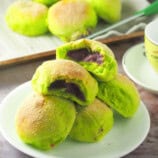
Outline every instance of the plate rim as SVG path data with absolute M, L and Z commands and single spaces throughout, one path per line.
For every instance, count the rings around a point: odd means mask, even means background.
M 144 45 L 143 41 L 142 43 L 137 44 L 131 47 L 127 50 L 125 52 L 122 58 L 122 65 L 125 72 L 128 76 L 130 78 L 137 84 L 146 89 L 156 94 L 158 94 L 158 89 L 155 89 L 155 88 L 148 85 L 146 85 L 132 75 L 131 74 L 128 69 L 125 63 L 127 63 L 125 61 L 129 53 L 130 54 L 132 51 L 131 50 L 137 47 L 143 46 Z
M 147 137 L 149 133 L 151 124 L 150 115 L 148 110 L 147 109 L 147 108 L 142 100 L 141 100 L 140 104 L 141 108 L 143 108 L 144 113 L 146 113 L 146 118 L 148 121 L 147 127 L 145 133 L 144 132 L 142 139 L 141 137 L 141 142 L 139 139 L 139 142 L 134 145 L 133 146 L 130 150 L 131 151 L 124 151 L 118 155 L 120 157 L 125 156 L 131 153 L 132 152 L 142 144 Z M 30 152 L 27 148 L 21 147 L 21 146 L 14 143 L 14 140 L 13 142 L 2 127 L 0 123 L 0 132 L 5 140 L 7 140 L 8 143 L 13 147 L 21 152 L 23 152 L 23 153 L 28 155 L 32 157 L 32 156 L 37 158 L 37 155 L 38 157 L 39 158 L 41 158 L 34 152 Z M 5 108 L 5 103 L 10 96 L 11 95 L 16 91 L 18 91 L 16 90 L 22 87 L 29 86 L 30 86 L 30 81 L 26 81 L 28 82 L 25 82 L 21 84 L 15 88 L 9 93 L 6 96 L 1 102 L 0 105 L 0 114 L 2 110 L 3 112 L 3 108 Z M 42 155 L 42 158 L 65 158 L 63 157 L 52 155 L 50 156 L 48 155 L 44 157 Z M 1 117 L 0 115 L 0 122 L 2 118 Z M 117 157 L 113 157 L 111 158 L 115 158 Z M 39 151 L 41 151 L 40 149 Z

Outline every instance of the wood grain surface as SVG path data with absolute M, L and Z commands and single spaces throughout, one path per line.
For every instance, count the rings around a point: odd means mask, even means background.
M 157 158 L 158 156 L 158 95 L 152 94 L 152 93 L 137 85 L 136 85 L 139 91 L 142 100 L 145 104 L 150 114 L 151 120 L 151 124 L 150 131 L 147 137 L 143 143 L 135 150 L 124 157 L 125 158 Z M 3 69 L 0 70 L 0 100 L 1 100 L 12 90 L 19 85 L 26 81 L 30 80 L 34 72 L 38 65 L 40 65 L 46 59 L 40 59 L 42 60 L 22 64 L 13 66 Z M 132 46 L 143 41 L 142 37 L 141 39 L 126 41 L 127 42 L 123 41 L 122 42 L 109 44 L 110 47 L 114 52 L 119 65 L 119 72 L 124 74 L 124 70 L 123 72 L 121 61 L 122 63 L 122 57 L 125 51 Z M 31 158 L 31 157 L 19 151 L 12 146 L 5 140 L 1 134 L 0 135 L 0 158 Z

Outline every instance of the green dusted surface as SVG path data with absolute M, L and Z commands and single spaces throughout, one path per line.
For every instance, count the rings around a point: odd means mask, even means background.
M 68 43 L 58 47 L 56 51 L 56 58 L 59 59 L 67 59 L 72 60 L 67 54 L 69 51 L 74 50 L 85 48 L 87 48 L 91 50 L 93 54 L 93 52 L 97 52 L 103 56 L 103 62 L 102 64 L 98 64 L 95 62 L 86 62 L 83 61 L 77 62 L 81 65 L 87 70 L 91 73 L 98 79 L 104 81 L 108 81 L 112 79 L 116 76 L 118 67 L 117 68 L 117 63 L 112 51 L 105 45 L 96 41 L 84 39 L 83 39 Z
M 75 140 L 83 142 L 96 142 L 100 140 L 112 129 L 113 125 L 113 112 L 102 102 L 96 99 L 92 104 L 86 107 L 84 107 L 78 108 L 76 119 L 71 131 L 69 135 L 73 140 Z
M 134 85 L 129 79 L 124 76 L 118 75 L 115 79 L 105 83 L 103 82 L 99 82 L 99 91 L 97 97 L 99 98 L 112 108 L 118 112 L 120 114 L 125 117 L 132 117 L 136 112 L 139 106 L 140 102 L 140 98 L 137 90 Z
M 83 0 L 76 1 L 72 0 L 62 0 L 64 1 L 60 1 L 49 8 L 48 15 L 48 25 L 50 32 L 60 38 L 61 40 L 66 41 L 70 41 L 75 40 L 83 36 L 85 36 L 89 34 L 89 31 L 96 27 L 97 21 L 97 17 L 95 12 L 93 8 L 87 3 Z
M 26 143 L 43 150 L 47 150 L 59 143 L 63 141 L 67 136 L 72 127 L 73 124 L 76 116 L 76 111 L 73 103 L 65 99 L 60 98 L 53 96 L 44 96 L 36 94 L 32 94 L 34 95 L 29 96 L 22 105 L 19 109 L 17 114 L 16 115 L 16 126 L 17 132 L 21 139 Z
M 9 27 L 14 31 L 21 34 L 29 36 L 35 36 L 43 34 L 47 32 L 48 30 L 47 24 L 46 21 L 48 9 L 45 5 L 27 0 L 20 0 L 11 4 L 8 8 L 6 12 L 6 22 Z
M 68 60 L 51 60 L 46 62 L 45 62 L 40 66 L 37 69 L 32 79 L 32 84 L 33 88 L 35 91 L 45 95 L 52 95 L 59 96 L 70 99 L 76 102 L 81 105 L 85 106 L 88 105 L 93 102 L 97 94 L 98 90 L 98 84 L 96 80 L 82 67 L 78 64 L 72 61 Z M 65 82 L 69 83 L 73 83 L 77 85 L 80 89 L 80 90 L 83 94 L 85 98 L 85 100 L 82 100 L 77 97 L 71 93 L 67 93 L 65 89 L 63 88 L 59 89 L 55 89 L 51 90 L 49 88 L 52 83 L 56 81 L 57 80 L 65 80 Z M 74 66 L 77 67 L 71 71 Z M 61 67 L 59 66 L 64 65 Z M 66 70 L 70 69 L 69 70 L 69 71 Z M 82 71 L 81 73 L 79 72 Z M 82 75 L 77 75 L 80 74 Z

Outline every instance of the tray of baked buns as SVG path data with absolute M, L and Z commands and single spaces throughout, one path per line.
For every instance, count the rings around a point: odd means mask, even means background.
M 144 0 L 114 0 L 106 2 L 105 0 L 101 0 L 100 2 L 92 3 L 92 0 L 59 0 L 52 1 L 30 0 L 17 0 L 15 1 L 7 0 L 1 2 L 0 9 L 0 19 L 1 23 L 0 36 L 0 67 L 11 65 L 44 58 L 45 57 L 50 57 L 55 55 L 55 49 L 59 46 L 66 42 L 77 40 L 81 38 L 85 38 L 90 35 L 110 26 L 133 15 L 138 11 L 148 6 L 150 1 Z M 144 32 L 143 33 L 144 28 L 148 22 L 152 20 L 153 17 L 142 17 L 109 31 L 102 35 L 95 38 L 103 43 L 119 42 L 120 41 L 143 36 Z

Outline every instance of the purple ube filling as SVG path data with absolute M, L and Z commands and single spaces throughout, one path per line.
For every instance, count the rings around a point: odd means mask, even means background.
M 98 64 L 102 64 L 103 62 L 103 55 L 102 55 L 98 52 L 93 52 L 89 50 L 86 48 L 81 48 L 83 49 L 73 50 L 72 50 L 67 53 L 68 57 L 69 57 L 74 60 L 79 62 L 80 61 L 92 62 L 96 62 Z
M 79 87 L 75 84 L 73 83 L 68 83 L 64 81 L 66 80 L 56 80 L 56 81 L 52 83 L 49 87 L 49 90 L 51 90 L 55 89 L 53 90 L 58 89 L 65 89 L 65 92 L 70 93 L 74 95 L 78 98 L 83 101 L 85 101 L 85 98 Z

